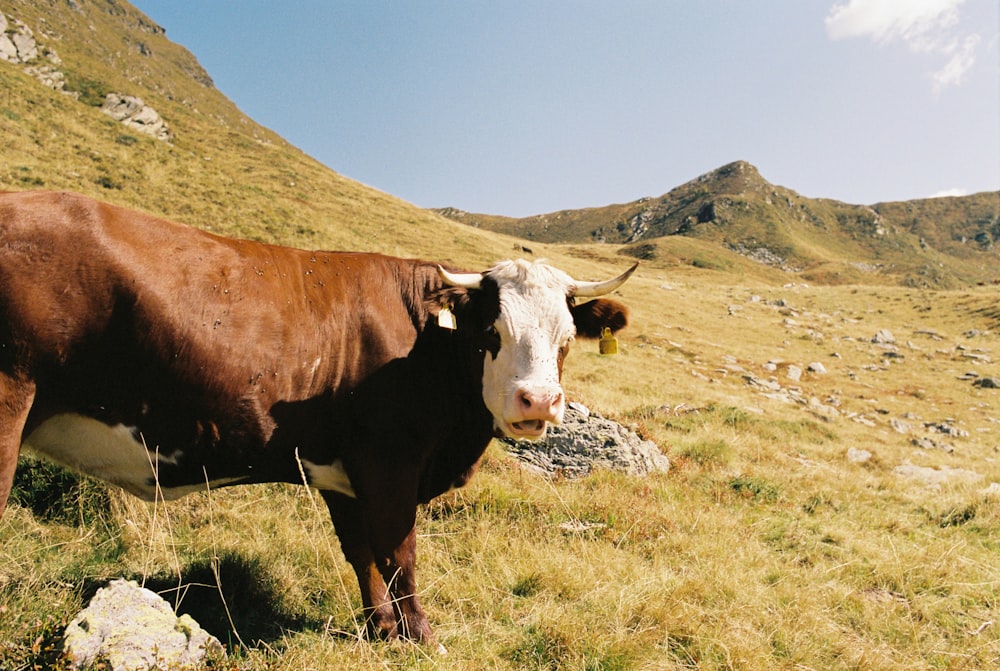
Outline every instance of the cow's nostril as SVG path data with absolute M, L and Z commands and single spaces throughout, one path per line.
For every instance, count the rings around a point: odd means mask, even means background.
M 530 393 L 526 390 L 522 390 L 518 392 L 518 398 L 522 406 L 526 409 L 530 409 L 533 405 L 533 399 Z

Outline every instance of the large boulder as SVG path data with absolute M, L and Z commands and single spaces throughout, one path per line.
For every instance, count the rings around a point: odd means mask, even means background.
M 668 459 L 652 441 L 646 440 L 620 424 L 589 411 L 586 407 L 576 403 L 570 403 L 567 407 L 562 425 L 548 427 L 545 438 L 539 441 L 519 441 L 507 438 L 501 440 L 507 450 L 513 454 L 531 470 L 553 477 L 577 478 L 587 475 L 594 469 L 606 469 L 624 472 L 630 475 L 641 476 L 656 472 L 668 472 L 670 465 Z
M 108 93 L 102 106 L 101 111 L 131 128 L 160 140 L 169 140 L 171 136 L 168 126 L 154 109 L 150 107 L 140 98 L 117 93 Z
M 20 21 L 14 20 L 12 27 L 4 15 L 0 12 L 0 60 L 16 63 L 26 63 L 38 57 L 38 48 L 31 29 Z
M 158 670 L 170 671 L 203 667 L 207 659 L 223 657 L 225 651 L 219 640 L 206 632 L 188 615 L 177 616 L 169 604 L 154 592 L 140 587 L 136 582 L 118 579 L 98 591 L 87 607 L 76 616 L 67 628 L 64 638 L 64 650 L 73 668 L 88 668 L 98 661 L 106 661 L 112 671 Z

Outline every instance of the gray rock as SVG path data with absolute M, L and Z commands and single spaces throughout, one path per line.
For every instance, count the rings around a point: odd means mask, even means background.
M 865 463 L 871 460 L 873 456 L 870 451 L 851 447 L 847 450 L 846 457 L 849 462 L 860 464 Z
M 106 114 L 128 126 L 138 131 L 161 140 L 169 140 L 171 136 L 168 126 L 154 109 L 146 105 L 141 98 L 117 93 L 108 93 L 100 110 Z
M 154 669 L 165 671 L 188 668 L 202 668 L 208 658 L 218 658 L 224 655 L 224 650 L 219 640 L 207 633 L 188 615 L 176 616 L 169 604 L 152 591 L 141 588 L 133 581 L 118 579 L 98 591 L 87 607 L 76 616 L 67 628 L 64 637 L 64 650 L 74 669 L 87 668 L 99 660 L 106 660 L 113 671 L 128 671 Z
M 810 362 L 807 367 L 807 371 L 813 373 L 822 375 L 827 373 L 826 367 L 820 362 Z
M 890 420 L 890 424 L 895 431 L 901 434 L 907 434 L 912 430 L 912 426 L 907 422 L 901 419 L 893 418 Z
M 574 478 L 586 476 L 594 469 L 606 469 L 620 471 L 636 477 L 656 472 L 668 472 L 670 465 L 669 460 L 652 441 L 645 440 L 632 431 L 615 422 L 588 411 L 583 413 L 576 403 L 567 406 L 562 425 L 548 427 L 545 438 L 539 441 L 518 441 L 506 438 L 500 440 L 504 447 L 532 470 L 548 476 Z
M 0 33 L 0 60 L 2 60 L 15 63 L 18 62 L 17 55 L 17 49 L 12 40 L 5 34 Z
M 0 15 L 0 59 L 13 63 L 27 63 L 38 56 L 38 47 L 30 28 L 21 22 L 15 19 L 12 26 L 1 12 Z
M 887 329 L 881 329 L 872 337 L 871 342 L 878 344 L 884 344 L 888 345 L 896 342 L 893 334 Z
M 791 380 L 795 382 L 800 381 L 803 371 L 799 366 L 793 365 L 789 365 L 786 372 L 786 376 Z
M 47 87 L 61 91 L 65 89 L 65 77 L 64 73 L 49 66 L 42 65 L 37 67 L 33 66 L 25 66 L 25 72 L 34 77 Z
M 918 481 L 928 486 L 937 487 L 950 482 L 973 482 L 983 479 L 980 474 L 965 469 L 944 467 L 940 469 L 917 466 L 908 462 L 903 463 L 892 470 L 897 476 Z
M 840 416 L 840 411 L 832 404 L 826 404 L 814 397 L 810 397 L 808 401 L 808 409 L 814 414 L 825 421 L 833 421 Z
M 24 63 L 31 61 L 38 56 L 37 44 L 30 29 L 22 24 L 18 24 L 18 31 L 12 34 L 11 39 L 17 49 L 19 62 Z
M 937 441 L 929 437 L 921 437 L 910 440 L 912 444 L 922 449 L 941 449 L 948 453 L 953 453 L 955 449 L 953 445 Z
M 925 422 L 924 426 L 928 431 L 942 434 L 954 437 L 959 437 L 964 438 L 969 436 L 969 432 L 953 425 L 950 420 L 945 420 L 941 422 Z
M 43 47 L 36 42 L 32 31 L 27 25 L 15 19 L 12 26 L 0 12 L 0 60 L 16 64 L 27 64 L 35 62 L 40 54 L 44 55 L 49 64 L 31 65 L 26 65 L 25 72 L 37 79 L 47 86 L 56 90 L 63 91 L 65 86 L 65 75 L 51 66 L 60 64 L 61 60 L 53 50 Z
M 988 389 L 996 389 L 1000 388 L 1000 378 L 990 377 L 984 377 L 975 380 L 972 384 L 976 387 Z
M 769 392 L 777 392 L 781 390 L 781 385 L 777 382 L 760 378 L 751 374 L 747 374 L 743 376 L 748 385 Z

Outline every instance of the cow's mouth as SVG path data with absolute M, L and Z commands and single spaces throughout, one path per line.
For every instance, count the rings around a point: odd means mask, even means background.
M 508 425 L 509 429 L 508 433 L 515 438 L 526 439 L 539 438 L 545 433 L 546 423 L 544 420 L 536 419 L 531 419 L 509 423 Z

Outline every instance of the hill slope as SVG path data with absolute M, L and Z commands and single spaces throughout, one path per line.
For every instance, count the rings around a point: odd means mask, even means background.
M 543 242 L 602 242 L 627 245 L 625 253 L 648 259 L 671 255 L 662 238 L 683 236 L 709 242 L 768 266 L 800 273 L 814 282 L 901 282 L 916 286 L 953 286 L 990 281 L 999 275 L 1000 248 L 1000 192 L 865 206 L 847 204 L 832 200 L 806 198 L 789 189 L 768 183 L 751 164 L 739 160 L 697 178 L 657 198 L 644 198 L 627 204 L 565 211 L 519 219 L 467 213 L 449 207 L 436 211 L 464 224 Z
M 0 133 L 4 143 L 0 174 L 0 190 L 48 189 L 72 190 L 222 233 L 311 248 L 363 249 L 403 255 L 428 256 L 478 267 L 510 254 L 511 243 L 493 234 L 472 232 L 436 215 L 335 173 L 244 115 L 214 86 L 210 77 L 188 51 L 170 41 L 161 27 L 127 3 L 114 0 L 61 1 L 11 0 L 1 6 L 8 40 L 19 33 L 34 40 L 34 51 L 0 60 Z M 99 109 L 108 92 L 137 97 L 161 116 L 169 128 L 170 140 L 158 140 L 114 120 Z

